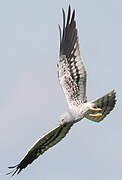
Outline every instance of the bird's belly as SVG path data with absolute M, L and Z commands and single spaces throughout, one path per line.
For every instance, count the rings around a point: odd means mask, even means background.
M 83 119 L 85 115 L 85 108 L 84 107 L 80 105 L 81 106 L 79 106 L 76 108 L 72 109 L 72 116 L 74 120 L 74 122 L 77 122 Z
M 78 114 L 75 114 L 74 118 L 74 122 L 77 122 L 83 119 L 84 117 L 85 116 L 80 113 L 76 113 Z

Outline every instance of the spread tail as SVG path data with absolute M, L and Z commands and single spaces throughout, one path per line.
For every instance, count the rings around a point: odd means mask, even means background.
M 115 105 L 116 101 L 116 93 L 114 90 L 104 96 L 92 102 L 92 103 L 96 104 L 94 106 L 95 108 L 92 108 L 94 109 L 96 108 L 97 109 L 95 110 L 88 110 L 86 115 L 84 116 L 88 119 L 95 122 L 99 122 L 103 120 L 106 116 L 108 114 L 112 111 Z M 98 111 L 97 111 L 98 108 L 100 110 Z

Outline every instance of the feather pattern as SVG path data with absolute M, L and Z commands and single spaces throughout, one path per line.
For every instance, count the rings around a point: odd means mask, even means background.
M 93 117 L 89 115 L 92 113 L 93 115 L 95 112 L 91 110 L 88 110 L 85 116 L 86 118 L 95 122 L 99 122 L 103 120 L 113 109 L 115 105 L 116 101 L 116 93 L 114 90 L 104 96 L 92 102 L 93 104 L 94 102 L 95 107 L 100 108 L 101 108 L 100 114 L 101 112 L 102 114 L 102 116 L 97 117 Z
M 71 17 L 71 9 L 69 5 L 68 13 L 67 22 L 66 21 L 65 13 L 63 9 L 63 33 L 62 35 L 61 28 L 59 25 L 60 41 L 60 60 L 58 66 L 58 73 L 59 81 L 61 85 L 65 95 L 70 108 L 73 105 L 77 106 L 78 105 L 82 103 L 86 102 L 86 72 L 85 67 L 83 63 L 83 59 L 80 55 L 79 45 L 75 19 L 75 9 L 73 12 Z
M 18 165 L 9 167 L 10 168 L 15 168 L 15 169 L 8 173 L 7 172 L 7 176 L 8 174 L 12 174 L 12 177 L 15 173 L 19 174 L 21 171 L 21 170 L 25 168 L 30 164 L 37 158 L 50 148 L 57 144 L 60 141 L 64 138 L 72 126 L 73 124 L 73 122 L 68 122 L 70 123 L 65 123 L 61 125 L 58 126 L 50 131 L 46 134 L 41 137 L 32 147 L 27 153 L 20 163 Z
M 41 155 L 50 148 L 54 146 L 64 138 L 69 131 L 73 124 L 79 121 L 85 117 L 92 121 L 99 122 L 103 120 L 106 116 L 108 114 L 112 111 L 115 105 L 116 101 L 115 96 L 115 92 L 114 90 L 101 98 L 91 102 L 86 102 L 86 73 L 82 58 L 80 54 L 78 39 L 75 18 L 75 9 L 71 16 L 71 9 L 69 5 L 67 20 L 66 19 L 64 9 L 63 12 L 63 32 L 61 32 L 61 28 L 59 25 L 60 41 L 60 58 L 58 66 L 58 75 L 59 81 L 66 97 L 69 107 L 68 111 L 64 113 L 61 118 L 60 125 L 50 131 L 46 134 L 39 138 L 39 139 L 31 148 L 24 157 L 20 163 L 15 166 L 8 167 L 13 170 L 6 174 L 12 174 L 12 176 L 17 173 L 18 174 L 25 168 Z

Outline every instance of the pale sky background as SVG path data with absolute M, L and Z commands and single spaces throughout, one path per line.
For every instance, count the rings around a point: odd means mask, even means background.
M 81 53 L 84 58 L 84 62 L 86 66 L 88 73 L 87 89 L 88 101 L 104 95 L 113 89 L 117 90 L 117 104 L 114 110 L 104 121 L 98 124 L 85 119 L 74 126 L 65 139 L 41 156 L 18 175 L 12 178 L 19 180 L 81 180 L 122 180 L 122 174 L 122 94 L 121 96 L 122 88 L 122 0 L 73 0 L 69 1 L 63 0 L 60 1 L 56 0 L 49 1 L 33 0 L 5 0 L 0 2 L 0 145 L 0 180 L 7 180 L 11 177 L 4 175 L 9 171 L 6 167 L 18 164 L 22 159 L 27 151 L 38 138 L 49 130 L 55 127 L 58 123 L 60 114 L 67 110 L 67 104 L 58 82 L 56 67 L 56 62 L 58 61 L 59 47 L 59 41 L 58 24 L 62 24 L 62 13 L 61 9 L 63 8 L 67 11 L 69 3 L 76 11 L 76 16 Z

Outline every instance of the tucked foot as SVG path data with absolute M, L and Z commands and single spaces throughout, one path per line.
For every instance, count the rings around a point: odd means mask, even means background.
M 95 108 L 91 107 L 90 110 L 97 111 L 101 111 L 103 109 L 99 108 Z
M 89 114 L 89 116 L 94 117 L 98 117 L 102 116 L 102 113 L 97 113 L 95 114 Z

